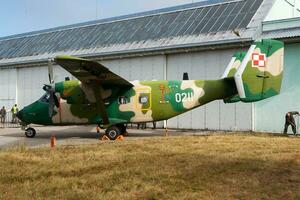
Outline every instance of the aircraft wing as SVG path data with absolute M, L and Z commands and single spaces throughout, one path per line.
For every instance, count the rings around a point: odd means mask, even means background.
M 68 56 L 57 56 L 54 61 L 65 69 L 82 82 L 85 83 L 91 83 L 95 82 L 102 85 L 103 86 L 116 86 L 133 87 L 133 85 L 128 81 L 124 79 L 116 74 L 112 72 L 107 68 L 101 64 L 95 61 L 88 60 L 76 57 Z
M 75 57 L 67 56 L 57 56 L 54 61 L 61 66 L 69 72 L 83 83 L 87 83 L 94 90 L 96 99 L 98 113 L 100 113 L 102 118 L 102 124 L 110 124 L 108 117 L 105 107 L 102 91 L 103 86 L 106 88 L 112 87 L 125 88 L 130 88 L 134 86 L 131 83 L 119 76 L 109 70 L 109 69 L 97 62 Z

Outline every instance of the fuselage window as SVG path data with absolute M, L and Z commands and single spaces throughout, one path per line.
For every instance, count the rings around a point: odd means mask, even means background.
M 149 96 L 145 95 L 142 94 L 139 98 L 139 103 L 142 104 L 148 104 L 149 98 Z
M 118 103 L 121 104 L 125 104 L 129 103 L 129 98 L 128 98 L 125 96 L 121 96 L 120 98 L 119 96 Z

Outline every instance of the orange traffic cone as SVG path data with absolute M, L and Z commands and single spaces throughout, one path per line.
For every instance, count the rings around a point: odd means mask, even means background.
M 111 140 L 105 135 L 103 135 L 100 139 L 103 141 Z
M 51 148 L 54 148 L 56 145 L 56 139 L 55 135 L 53 135 L 51 136 L 51 140 L 50 144 Z
M 124 136 L 123 135 L 119 135 L 116 140 L 121 141 L 125 140 L 124 139 Z

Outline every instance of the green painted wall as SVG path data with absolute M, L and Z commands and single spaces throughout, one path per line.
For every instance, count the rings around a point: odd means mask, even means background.
M 254 130 L 256 131 L 279 132 L 283 132 L 284 125 L 285 119 L 285 113 L 289 111 L 293 111 L 295 110 L 300 111 L 300 43 L 285 45 L 284 70 L 283 81 L 281 89 L 281 94 L 271 98 L 255 103 L 253 108 L 254 110 Z M 289 132 L 291 132 L 291 128 L 289 128 Z M 297 124 L 297 118 L 295 118 Z

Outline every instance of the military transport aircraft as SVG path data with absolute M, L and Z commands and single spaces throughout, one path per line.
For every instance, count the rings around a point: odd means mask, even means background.
M 113 140 L 126 131 L 125 125 L 128 123 L 150 122 L 155 121 L 166 120 L 173 117 L 215 100 L 223 99 L 225 103 L 232 103 L 240 101 L 245 102 L 255 102 L 279 94 L 280 90 L 283 72 L 284 43 L 274 40 L 262 40 L 256 42 L 249 48 L 248 52 L 239 52 L 234 54 L 221 79 L 217 80 L 178 80 L 170 81 L 166 80 L 158 81 L 138 81 L 130 82 L 117 75 L 99 63 L 94 61 L 68 56 L 59 56 L 54 59 L 56 63 L 60 65 L 78 79 L 54 83 L 52 79 L 53 70 L 49 67 L 50 84 L 46 84 L 43 88 L 46 92 L 40 99 L 21 110 L 17 115 L 24 125 L 34 124 L 49 125 L 76 125 L 93 124 L 102 126 L 106 128 L 105 135 Z M 35 137 L 36 131 L 30 127 L 25 130 L 26 137 Z

